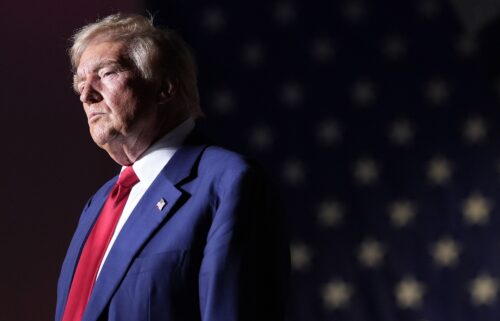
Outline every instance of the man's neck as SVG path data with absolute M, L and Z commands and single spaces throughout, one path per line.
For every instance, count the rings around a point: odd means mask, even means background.
M 135 135 L 131 135 L 123 139 L 116 139 L 101 148 L 106 150 L 112 159 L 119 164 L 123 166 L 131 166 L 136 160 L 140 158 L 147 149 L 160 139 L 166 135 L 189 118 L 189 116 L 185 116 L 174 122 L 168 120 L 161 124 L 158 130 L 145 132 L 140 132 Z

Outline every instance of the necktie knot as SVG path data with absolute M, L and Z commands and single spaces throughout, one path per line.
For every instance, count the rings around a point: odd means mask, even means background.
M 139 180 L 132 167 L 133 166 L 127 166 L 121 173 L 117 182 L 117 186 L 118 185 L 125 187 L 131 187 L 135 185 Z

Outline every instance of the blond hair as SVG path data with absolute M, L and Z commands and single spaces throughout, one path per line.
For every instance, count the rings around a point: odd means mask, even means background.
M 185 105 L 190 115 L 195 118 L 203 114 L 200 107 L 195 63 L 190 48 L 179 35 L 170 29 L 157 27 L 153 24 L 153 19 L 135 14 L 125 14 L 117 13 L 86 25 L 77 31 L 71 39 L 72 45 L 69 51 L 73 72 L 75 72 L 82 54 L 92 41 L 119 41 L 124 43 L 128 50 L 129 57 L 137 69 L 141 77 L 158 85 L 164 87 L 169 83 L 175 88 L 175 93 Z

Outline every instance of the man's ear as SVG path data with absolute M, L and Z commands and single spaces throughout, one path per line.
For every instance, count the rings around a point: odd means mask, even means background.
M 168 102 L 175 96 L 176 88 L 176 87 L 171 80 L 167 81 L 165 85 L 162 85 L 158 94 L 157 101 L 159 104 L 163 104 Z

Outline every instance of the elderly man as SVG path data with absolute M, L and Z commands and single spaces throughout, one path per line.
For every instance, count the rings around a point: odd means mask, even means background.
M 280 223 L 279 212 L 259 172 L 242 156 L 208 143 L 195 127 L 195 119 L 201 115 L 194 62 L 186 44 L 174 32 L 156 27 L 143 16 L 116 14 L 85 26 L 75 35 L 70 53 L 74 74 L 74 88 L 80 96 L 93 140 L 122 166 L 121 174 L 106 183 L 93 195 L 85 206 L 63 264 L 58 284 L 56 321 L 133 320 L 203 321 L 262 320 L 283 320 L 288 268 L 287 244 Z

